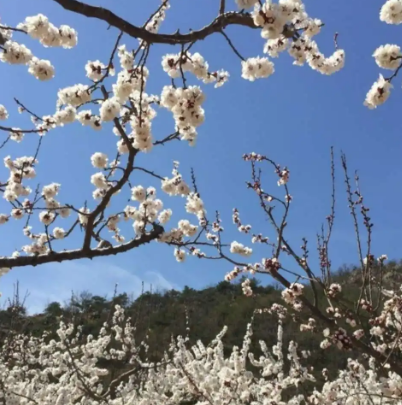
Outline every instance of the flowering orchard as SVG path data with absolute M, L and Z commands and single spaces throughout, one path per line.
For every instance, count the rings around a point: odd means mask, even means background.
M 179 336 L 167 349 L 163 358 L 157 363 L 149 361 L 147 340 L 135 342 L 135 328 L 120 306 L 116 305 L 114 315 L 101 329 L 98 336 L 83 336 L 81 327 L 61 322 L 57 333 L 58 339 L 50 339 L 45 335 L 40 339 L 22 335 L 13 336 L 6 340 L 1 350 L 1 399 L 8 404 L 92 404 L 112 405 L 133 404 L 228 404 L 317 404 L 399 404 L 402 380 L 398 374 L 390 373 L 389 378 L 382 378 L 373 359 L 369 360 L 367 368 L 355 360 L 350 359 L 345 370 L 340 371 L 338 379 L 329 380 L 326 369 L 322 370 L 323 386 L 320 391 L 313 389 L 308 393 L 305 388 L 306 383 L 315 383 L 314 370 L 308 363 L 309 353 L 300 350 L 294 341 L 284 348 L 282 321 L 284 308 L 274 307 L 269 311 L 279 315 L 277 343 L 269 349 L 264 341 L 260 341 L 261 355 L 257 360 L 250 346 L 254 323 L 248 324 L 242 347 L 234 347 L 230 357 L 224 356 L 224 328 L 207 347 L 201 341 L 189 348 L 188 337 Z M 107 360 L 125 366 L 125 371 L 112 377 L 103 365 Z M 260 370 L 258 377 L 249 369 Z M 314 322 L 311 318 L 308 327 L 314 327 Z
M 386 256 L 374 257 L 371 246 L 372 223 L 356 178 L 356 187 L 349 178 L 346 157 L 342 158 L 349 205 L 354 222 L 361 272 L 360 297 L 353 303 L 343 293 L 343 286 L 332 282 L 329 248 L 335 213 L 335 186 L 332 193 L 332 205 L 326 228 L 318 238 L 320 271 L 310 268 L 308 242 L 304 240 L 301 249 L 293 247 L 286 236 L 287 219 L 293 201 L 289 188 L 290 171 L 263 155 L 252 153 L 243 156 L 251 166 L 251 178 L 247 186 L 255 192 L 260 206 L 276 233 L 275 242 L 261 234 L 253 234 L 251 225 L 243 224 L 239 210 L 233 210 L 233 222 L 240 232 L 250 235 L 250 242 L 266 244 L 273 254 L 254 263 L 248 260 L 254 250 L 236 241 L 224 242 L 224 230 L 218 213 L 212 217 L 208 216 L 193 174 L 187 182 L 172 152 L 173 169 L 171 173 L 158 173 L 137 164 L 138 156 L 156 153 L 163 146 L 172 148 L 178 139 L 194 147 L 208 111 L 204 111 L 204 86 L 230 86 L 229 72 L 225 70 L 213 70 L 197 49 L 197 42 L 213 35 L 221 35 L 240 60 L 242 78 L 251 81 L 268 78 L 276 71 L 272 60 L 287 50 L 297 66 L 307 65 L 322 75 L 336 74 L 345 64 L 345 52 L 338 47 L 338 37 L 334 36 L 334 53 L 328 57 L 322 54 L 315 39 L 325 27 L 322 21 L 311 16 L 301 0 L 258 1 L 254 0 L 218 1 L 216 18 L 199 30 L 186 33 L 162 34 L 159 29 L 169 13 L 170 1 L 164 0 L 141 26 L 135 26 L 107 9 L 72 0 L 52 0 L 67 11 L 107 23 L 116 39 L 108 60 L 88 60 L 82 80 L 58 91 L 54 110 L 43 117 L 21 99 L 0 107 L 3 160 L 9 174 L 7 180 L 0 182 L 0 191 L 10 210 L 0 214 L 1 230 L 20 225 L 27 242 L 16 251 L 0 257 L 1 274 L 18 267 L 113 255 L 139 248 L 147 243 L 160 243 L 172 246 L 176 260 L 182 262 L 191 256 L 201 259 L 218 259 L 234 268 L 225 277 L 229 281 L 241 274 L 268 274 L 283 286 L 283 302 L 263 311 L 279 318 L 278 343 L 271 353 L 262 341 L 263 356 L 257 361 L 249 351 L 252 323 L 247 331 L 242 349 L 234 348 L 230 358 L 223 357 L 222 334 L 207 348 L 201 344 L 189 350 L 185 339 L 179 338 L 158 365 L 146 360 L 146 344 L 136 345 L 132 327 L 119 306 L 110 325 L 105 325 L 98 337 L 83 338 L 72 325 L 60 324 L 58 342 L 21 336 L 10 339 L 2 349 L 0 396 L 6 404 L 175 404 L 189 399 L 199 404 L 284 404 L 282 396 L 290 386 L 297 391 L 286 403 L 339 404 L 369 404 L 402 403 L 401 326 L 401 296 L 399 291 L 386 290 L 381 282 Z M 77 206 L 68 203 L 61 184 L 33 185 L 40 166 L 42 140 L 58 127 L 78 124 L 96 131 L 111 123 L 117 148 L 107 151 L 94 150 L 89 159 L 94 169 L 88 183 L 94 199 Z M 0 58 L 3 63 L 27 66 L 28 73 L 41 81 L 52 80 L 57 69 L 50 61 L 37 58 L 22 42 L 27 34 L 45 47 L 61 47 L 67 55 L 78 44 L 78 34 L 73 27 L 54 25 L 44 14 L 28 17 L 16 27 L 0 23 Z M 305 365 L 296 343 L 291 343 L 286 357 L 283 350 L 281 323 L 289 317 L 299 322 L 301 332 L 322 334 L 321 351 L 333 345 L 342 350 L 359 349 L 362 359 L 351 360 L 335 380 L 328 380 L 325 370 L 318 370 L 327 380 L 320 391 L 305 392 L 304 383 L 314 381 L 317 370 Z M 389 77 L 380 76 L 366 95 L 364 103 L 368 108 L 376 108 L 387 100 L 394 80 L 400 70 L 402 53 L 399 46 L 387 44 L 378 48 L 373 55 L 378 67 L 393 71 Z M 259 31 L 264 41 L 262 52 L 268 56 L 244 58 L 224 29 L 229 26 L 240 26 Z M 160 67 L 166 74 L 166 85 L 155 95 L 147 91 L 153 74 L 147 63 L 153 44 L 170 45 Z M 10 142 L 22 143 L 27 133 L 38 136 L 37 147 L 30 156 L 10 156 L 5 152 Z M 151 127 L 159 109 L 171 111 L 175 125 L 164 138 L 156 138 Z M 402 23 L 402 0 L 389 0 L 381 7 L 380 20 L 388 24 Z M 103 379 L 109 372 L 97 365 L 102 358 L 128 362 L 130 370 L 105 384 Z M 183 200 L 187 212 L 193 216 L 193 222 L 182 218 L 175 227 L 169 224 L 172 215 L 167 196 Z M 262 174 L 265 166 L 274 168 L 283 197 L 263 191 Z M 14 107 L 33 120 L 30 128 L 7 127 L 7 120 L 14 112 Z M 63 240 L 83 229 L 83 240 L 74 250 L 63 249 Z M 160 181 L 160 190 L 136 183 L 136 175 L 140 172 Z M 119 208 L 112 204 L 117 194 L 128 192 L 133 203 Z M 284 254 L 293 259 L 300 270 L 289 270 L 280 263 Z M 246 369 L 247 360 L 263 371 L 258 379 Z M 123 44 L 127 37 L 138 38 L 137 46 L 132 49 Z M 122 221 L 132 223 L 132 231 L 126 235 L 120 230 Z M 244 294 L 253 296 L 250 280 L 243 281 Z M 32 216 L 38 216 L 41 227 L 30 226 Z M 189 76 L 198 79 L 200 86 L 188 85 Z M 304 294 L 306 282 L 311 285 L 312 297 Z M 332 180 L 335 175 L 335 164 L 332 158 Z M 326 299 L 324 307 L 319 302 L 322 297 Z

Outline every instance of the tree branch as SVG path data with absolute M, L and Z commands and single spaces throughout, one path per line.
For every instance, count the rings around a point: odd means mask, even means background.
M 245 61 L 245 59 L 239 52 L 233 44 L 229 37 L 226 34 L 222 29 L 221 32 L 221 33 L 224 37 L 228 43 L 229 45 L 237 56 L 243 61 Z
M 220 0 L 220 5 L 219 14 L 221 15 L 225 13 L 225 0 Z
M 154 172 L 141 167 L 133 167 L 133 170 L 138 170 L 142 171 L 146 173 L 163 181 L 164 179 L 165 181 L 165 178 L 155 173 Z
M 174 33 L 176 34 L 159 34 L 150 32 L 143 28 L 135 26 L 115 14 L 109 10 L 104 8 L 89 5 L 76 0 L 53 0 L 65 9 L 82 15 L 91 18 L 95 18 L 104 21 L 110 25 L 122 31 L 131 37 L 140 38 L 149 44 L 154 43 L 160 43 L 173 45 L 180 44 L 184 44 L 204 39 L 210 35 L 219 32 L 228 25 L 239 25 L 257 29 L 250 15 L 232 12 L 219 15 L 215 20 L 198 31 L 194 31 L 184 34 Z
M 47 132 L 47 130 L 45 129 L 29 129 L 23 130 L 25 129 L 20 129 L 9 127 L 0 126 L 0 130 L 5 131 L 7 131 L 11 133 L 17 133 L 15 134 L 22 133 L 40 133 Z
M 121 189 L 129 180 L 130 175 L 133 170 L 135 157 L 138 152 L 132 145 L 119 121 L 116 117 L 113 121 L 118 130 L 125 141 L 129 149 L 129 154 L 126 167 L 123 172 L 122 177 L 118 180 L 116 184 L 108 190 L 102 200 L 93 212 L 88 215 L 88 220 L 86 226 L 86 231 L 84 239 L 83 250 L 89 251 L 93 232 L 94 224 L 97 216 L 103 212 L 113 195 L 115 193 Z M 106 100 L 107 98 L 107 94 L 106 90 L 103 85 L 101 89 Z
M 152 231 L 149 232 L 142 235 L 138 238 L 132 240 L 125 244 L 114 247 L 103 249 L 94 249 L 88 250 L 80 249 L 47 254 L 35 256 L 22 256 L 14 258 L 0 258 L 0 268 L 4 267 L 9 268 L 29 266 L 35 266 L 46 263 L 59 262 L 87 258 L 91 259 L 95 257 L 108 256 L 129 251 L 142 245 L 150 242 L 156 239 L 164 232 L 164 228 L 154 223 Z

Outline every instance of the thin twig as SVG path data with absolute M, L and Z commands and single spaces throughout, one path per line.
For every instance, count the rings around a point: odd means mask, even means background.
M 20 133 L 42 133 L 47 131 L 47 129 L 29 129 L 29 130 L 13 128 L 9 127 L 0 126 L 0 130 L 7 131 L 13 133 L 19 134 Z
M 34 113 L 30 110 L 22 103 L 16 98 L 14 98 L 15 102 L 21 107 L 23 111 L 27 111 L 27 112 L 38 120 L 42 122 L 43 122 L 43 119 L 36 114 Z
M 220 15 L 221 15 L 225 13 L 225 0 L 220 0 L 219 16 Z
M 109 76 L 111 69 L 115 68 L 114 67 L 113 64 L 113 60 L 118 47 L 120 41 L 123 35 L 123 31 L 121 31 L 118 36 L 111 54 L 106 70 L 105 74 L 97 81 L 86 90 L 90 91 L 94 89 L 100 84 Z
M 144 172 L 148 174 L 161 180 L 165 180 L 165 178 L 155 173 L 154 172 L 141 167 L 133 167 L 133 170 L 139 170 Z
M 8 136 L 3 142 L 0 146 L 0 149 L 4 147 L 8 142 L 11 138 L 11 134 L 8 135 Z
M 172 140 L 177 139 L 179 140 L 180 133 L 178 132 L 174 132 L 163 139 L 159 141 L 155 141 L 153 144 L 154 146 L 159 145 L 163 145 L 168 142 Z
M 224 33 L 223 28 L 220 32 L 224 37 L 228 43 L 229 45 L 237 56 L 243 61 L 245 61 L 245 58 L 241 55 L 232 42 L 225 32 Z
M 26 32 L 25 30 L 13 27 L 5 26 L 0 24 L 0 29 L 3 30 L 9 30 L 17 32 L 21 32 L 22 33 L 27 34 L 27 30 Z

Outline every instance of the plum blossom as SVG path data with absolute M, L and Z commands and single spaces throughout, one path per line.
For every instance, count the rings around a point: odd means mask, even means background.
M 247 80 L 252 81 L 256 79 L 262 78 L 266 78 L 274 73 L 274 64 L 266 58 L 255 57 L 257 58 L 250 58 L 245 61 L 242 61 L 242 77 Z
M 97 152 L 91 156 L 91 161 L 92 165 L 96 168 L 102 169 L 107 167 L 108 163 L 108 158 L 106 154 L 99 152 Z
M 400 60 L 402 56 L 401 48 L 399 46 L 387 44 L 377 48 L 373 55 L 378 66 L 382 68 L 387 69 L 393 70 L 397 69 L 400 64 Z
M 242 244 L 237 242 L 238 241 L 233 241 L 231 244 L 230 248 L 230 252 L 232 253 L 241 255 L 246 257 L 251 256 L 251 255 L 253 251 L 251 248 L 246 247 Z
M 387 80 L 380 74 L 378 79 L 373 85 L 367 94 L 364 104 L 366 106 L 370 109 L 374 109 L 383 104 L 389 97 L 391 88 L 393 87 L 391 83 Z
M 402 23 L 402 1 L 400 0 L 387 0 L 380 10 L 380 20 L 388 24 L 394 24 L 398 25 L 398 24 Z
M 0 120 L 4 120 L 8 119 L 8 113 L 6 109 L 3 105 L 0 105 Z
M 30 60 L 28 67 L 29 66 L 28 72 L 30 73 L 38 79 L 42 81 L 46 81 L 52 79 L 54 76 L 54 68 L 48 60 L 39 60 L 38 58 L 34 57 Z

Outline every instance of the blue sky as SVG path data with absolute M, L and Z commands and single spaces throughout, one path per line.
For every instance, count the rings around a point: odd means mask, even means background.
M 359 169 L 362 189 L 374 223 L 374 254 L 385 254 L 399 260 L 402 231 L 400 206 L 402 169 L 400 162 L 402 142 L 401 125 L 397 120 L 402 98 L 400 83 L 396 80 L 392 95 L 385 105 L 372 112 L 363 106 L 365 95 L 380 72 L 371 55 L 379 45 L 396 42 L 400 28 L 379 22 L 378 15 L 382 2 L 355 1 L 351 2 L 306 0 L 307 12 L 326 23 L 317 41 L 325 55 L 333 52 L 333 34 L 339 32 L 339 44 L 346 52 L 346 66 L 342 71 L 329 77 L 323 76 L 307 67 L 295 67 L 287 53 L 275 60 L 275 74 L 269 78 L 251 83 L 242 79 L 240 62 L 220 35 L 215 35 L 193 47 L 209 61 L 211 69 L 227 69 L 232 76 L 223 88 L 203 87 L 207 97 L 205 104 L 206 122 L 200 127 L 197 147 L 191 148 L 184 143 L 174 143 L 141 157 L 141 164 L 164 175 L 170 175 L 173 160 L 180 160 L 182 173 L 188 176 L 191 166 L 196 170 L 198 186 L 209 212 L 220 210 L 227 240 L 249 241 L 232 228 L 231 219 L 232 207 L 238 207 L 244 222 L 254 224 L 254 231 L 274 238 L 272 230 L 259 210 L 255 196 L 244 185 L 250 174 L 249 166 L 241 160 L 242 154 L 253 151 L 267 155 L 291 170 L 290 190 L 294 199 L 287 234 L 295 247 L 300 246 L 302 237 L 309 238 L 311 255 L 316 255 L 315 236 L 330 209 L 329 152 L 333 144 L 337 158 L 337 215 L 331 249 L 334 267 L 357 262 L 356 245 L 344 191 L 339 156 L 341 149 L 348 155 L 350 169 Z M 0 280 L 3 301 L 12 292 L 14 283 L 19 279 L 21 289 L 31 291 L 27 303 L 32 312 L 38 310 L 48 301 L 67 299 L 72 291 L 89 290 L 98 294 L 112 294 L 115 282 L 119 282 L 121 291 L 139 293 L 142 280 L 160 288 L 202 287 L 220 281 L 231 267 L 228 263 L 190 258 L 183 264 L 176 263 L 171 248 L 155 244 L 115 257 L 29 268 L 14 269 Z M 12 99 L 16 96 L 39 115 L 53 114 L 58 89 L 77 83 L 86 83 L 84 65 L 89 60 L 107 61 L 118 33 L 115 29 L 106 30 L 106 24 L 66 12 L 52 0 L 16 0 L 2 5 L 2 22 L 13 26 L 28 16 L 43 12 L 55 25 L 66 24 L 73 26 L 79 33 L 79 45 L 71 50 L 43 48 L 28 38 L 18 36 L 38 57 L 51 60 L 56 69 L 56 78 L 43 84 L 28 74 L 25 67 L 1 64 L 1 101 L 10 111 L 10 126 L 29 126 L 29 118 L 18 115 Z M 116 139 L 108 126 L 100 133 L 77 124 L 53 131 L 45 137 L 39 157 L 38 180 L 43 186 L 53 181 L 63 184 L 59 200 L 81 206 L 86 199 L 92 204 L 90 177 L 94 172 L 89 158 L 96 150 L 114 155 Z M 213 19 L 218 10 L 218 0 L 172 0 L 172 6 L 160 31 L 173 32 L 180 26 L 181 32 L 202 27 Z M 106 7 L 140 26 L 159 4 L 159 0 L 136 2 L 130 0 L 108 1 L 89 2 Z M 231 26 L 226 31 L 245 58 L 262 54 L 263 41 L 258 32 Z M 150 79 L 148 93 L 158 94 L 169 81 L 160 64 L 162 54 L 180 51 L 170 46 L 153 46 L 149 58 Z M 22 235 L 22 224 L 11 221 L 1 229 L 1 255 L 7 255 L 27 242 Z M 37 140 L 37 135 L 27 136 L 22 144 L 9 144 L 2 152 L 2 158 L 9 154 L 13 157 L 33 154 Z M 162 138 L 173 131 L 173 119 L 167 111 L 159 110 L 153 125 L 154 138 Z M 165 205 L 179 214 L 183 212 L 183 201 L 162 195 Z M 265 189 L 282 195 L 269 167 Z M 77 232 L 67 243 L 58 245 L 58 249 L 78 247 L 83 235 Z M 132 183 L 159 186 L 158 182 L 140 175 Z M 122 41 L 130 49 L 137 46 L 136 39 L 124 36 Z M 252 260 L 256 261 L 270 254 L 259 247 Z M 7 211 L 6 202 L 0 199 L 0 212 Z M 0 179 L 8 175 L 4 166 L 0 171 Z M 228 0 L 228 8 L 235 9 L 234 1 Z M 124 198 L 117 201 L 125 205 Z

